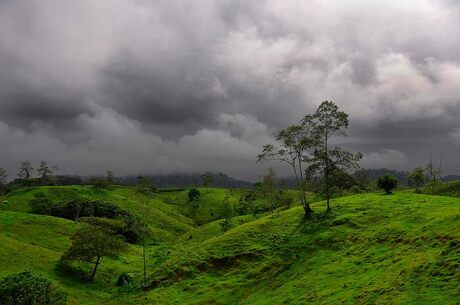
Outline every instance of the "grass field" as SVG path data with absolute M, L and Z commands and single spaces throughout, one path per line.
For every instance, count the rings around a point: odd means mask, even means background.
M 201 190 L 200 207 L 195 219 L 186 216 L 186 191 L 163 193 L 150 197 L 137 194 L 132 188 L 118 187 L 101 192 L 85 186 L 67 187 L 43 187 L 16 191 L 8 195 L 0 213 L 0 277 L 26 269 L 42 274 L 63 287 L 69 293 L 69 304 L 460 304 L 460 198 L 401 192 L 390 195 L 368 193 L 333 199 L 331 213 L 325 213 L 325 202 L 313 203 L 314 217 L 306 222 L 302 221 L 302 208 L 297 206 L 287 210 L 278 210 L 273 214 L 246 215 L 233 217 L 230 231 L 222 232 L 218 218 L 222 197 L 231 196 L 234 201 L 239 194 L 220 189 Z M 140 283 L 142 268 L 141 248 L 133 245 L 117 259 L 105 259 L 94 283 L 85 282 L 80 272 L 87 272 L 90 267 L 83 264 L 76 265 L 74 270 L 62 270 L 58 265 L 60 255 L 69 245 L 69 238 L 80 225 L 72 221 L 28 213 L 30 200 L 35 192 L 44 192 L 58 202 L 80 197 L 111 201 L 147 218 L 150 226 L 155 229 L 157 244 L 148 247 L 148 274 L 152 289 L 146 292 L 136 289 L 119 288 L 115 285 L 118 275 L 124 272 L 129 273 Z

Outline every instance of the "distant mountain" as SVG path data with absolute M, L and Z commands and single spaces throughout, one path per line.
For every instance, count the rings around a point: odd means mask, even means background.
M 377 180 L 380 176 L 387 175 L 393 175 L 399 180 L 402 185 L 408 185 L 406 177 L 410 172 L 394 170 L 385 168 L 381 168 L 379 169 L 363 169 L 368 175 L 370 180 L 373 181 Z M 279 180 L 280 187 L 291 188 L 296 186 L 296 182 L 295 177 L 284 177 Z M 460 175 L 447 175 L 442 177 L 442 181 L 447 182 L 451 181 L 460 180 Z
M 174 173 L 176 174 L 158 175 L 144 175 L 152 184 L 158 187 L 179 187 L 202 186 L 203 184 L 202 174 L 192 173 Z M 210 173 L 213 178 L 213 182 L 209 185 L 213 187 L 234 188 L 253 188 L 253 183 L 246 181 L 236 179 L 221 173 Z M 139 176 L 129 176 L 116 179 L 118 183 L 126 185 L 135 185 Z
M 404 185 L 408 184 L 407 183 L 406 177 L 409 173 L 410 172 L 394 170 L 385 168 L 381 168 L 379 169 L 364 169 L 362 170 L 366 171 L 369 176 L 370 180 L 373 181 L 377 180 L 380 176 L 386 175 L 390 175 L 394 176 Z
M 449 175 L 442 177 L 442 179 L 444 182 L 448 182 L 453 181 L 460 180 L 460 175 Z

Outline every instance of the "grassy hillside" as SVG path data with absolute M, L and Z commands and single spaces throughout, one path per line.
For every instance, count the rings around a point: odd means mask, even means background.
M 216 220 L 224 196 L 238 196 L 221 189 L 202 190 L 198 215 L 205 225 L 197 226 L 186 214 L 186 192 L 182 191 L 159 194 L 150 198 L 135 193 L 134 189 L 119 187 L 103 192 L 81 186 L 75 187 L 46 187 L 15 191 L 7 197 L 8 203 L 0 213 L 0 277 L 28 268 L 47 277 L 61 285 L 69 294 L 70 304 L 367 304 L 459 304 L 460 294 L 460 199 L 420 194 L 398 193 L 392 195 L 362 194 L 332 200 L 333 213 L 325 213 L 325 202 L 314 203 L 314 218 L 303 223 L 301 206 L 269 215 L 264 214 L 233 217 L 230 231 L 222 232 L 220 220 Z M 133 245 L 117 259 L 108 259 L 104 261 L 94 283 L 86 283 L 79 272 L 87 272 L 90 267 L 82 264 L 75 270 L 63 270 L 57 266 L 60 255 L 69 245 L 69 238 L 80 224 L 74 222 L 47 216 L 27 214 L 29 201 L 35 192 L 44 192 L 56 201 L 67 200 L 77 196 L 86 196 L 116 203 L 136 213 L 146 212 L 149 224 L 163 234 L 164 242 L 148 248 L 148 271 L 151 288 L 148 292 L 120 288 L 115 286 L 118 274 L 130 272 L 139 283 L 142 269 L 141 248 Z
M 36 187 L 16 190 L 6 196 L 8 203 L 4 205 L 3 209 L 25 213 L 30 211 L 30 202 L 36 193 L 43 193 L 54 202 L 67 202 L 77 198 L 83 198 L 93 200 L 100 200 L 115 203 L 128 210 L 136 214 L 143 216 L 154 233 L 157 240 L 162 241 L 167 241 L 181 235 L 191 229 L 194 225 L 193 221 L 180 213 L 176 205 L 167 204 L 160 196 L 145 196 L 136 192 L 134 188 L 124 187 L 112 187 L 106 190 L 98 190 L 90 186 L 61 186 L 57 187 Z
M 459 181 L 455 181 L 439 183 L 435 188 L 435 194 L 438 195 L 443 196 L 460 197 L 460 179 Z M 431 188 L 427 186 L 427 187 L 421 189 L 421 192 L 425 194 L 429 194 L 433 193 Z
M 82 270 L 72 272 L 58 267 L 61 254 L 70 246 L 70 236 L 78 229 L 79 224 L 72 221 L 41 215 L 35 215 L 5 211 L 0 211 L 0 277 L 30 269 L 34 273 L 43 275 L 60 285 L 68 293 L 69 304 L 121 304 L 120 300 L 113 300 L 113 296 L 119 293 L 119 289 L 114 285 L 117 276 L 123 272 L 140 272 L 142 262 L 139 248 L 131 245 L 129 250 L 116 259 L 107 259 L 103 261 L 100 272 L 97 276 L 98 280 L 94 283 L 87 283 L 83 278 L 89 270 L 89 266 L 83 265 L 79 266 Z
M 369 194 L 346 197 L 334 200 L 334 213 L 324 215 L 323 202 L 315 205 L 316 214 L 315 219 L 304 224 L 301 220 L 301 211 L 299 207 L 243 224 L 223 234 L 218 233 L 211 237 L 204 238 L 195 237 L 175 247 L 168 260 L 156 269 L 157 278 L 163 283 L 148 294 L 146 304 L 361 304 L 456 304 L 460 296 L 460 200 L 451 198 L 406 194 L 385 195 Z

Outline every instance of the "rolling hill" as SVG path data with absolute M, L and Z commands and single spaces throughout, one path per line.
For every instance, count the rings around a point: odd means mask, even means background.
M 197 213 L 202 225 L 198 226 L 196 220 L 186 216 L 187 212 L 183 205 L 186 191 L 169 192 L 150 197 L 138 194 L 130 187 L 117 187 L 101 192 L 86 186 L 41 187 L 16 191 L 8 195 L 0 213 L 0 277 L 27 269 L 44 275 L 60 285 L 69 293 L 69 304 L 406 304 L 459 304 L 460 294 L 460 199 L 446 196 L 434 196 L 425 194 L 399 193 L 388 195 L 370 193 L 332 199 L 332 213 L 326 213 L 324 202 L 313 203 L 314 217 L 306 222 L 302 222 L 302 208 L 297 206 L 286 210 L 280 209 L 273 214 L 244 215 L 233 217 L 230 230 L 222 232 L 221 221 L 210 216 L 214 208 L 217 214 L 222 197 L 231 195 L 234 201 L 239 194 L 219 189 L 202 190 L 201 204 L 202 210 Z M 69 238 L 80 224 L 64 219 L 27 213 L 29 200 L 38 192 L 43 192 L 57 201 L 68 200 L 77 196 L 114 202 L 136 213 L 144 215 L 158 236 L 148 249 L 148 262 L 149 288 L 146 292 L 133 288 L 120 288 L 115 285 L 118 275 L 129 272 L 139 284 L 142 271 L 141 248 L 131 244 L 128 251 L 117 258 L 104 261 L 94 283 L 86 283 L 80 274 L 89 268 L 83 264 L 75 266 L 75 270 L 67 270 L 59 266 L 59 257 L 69 244 Z

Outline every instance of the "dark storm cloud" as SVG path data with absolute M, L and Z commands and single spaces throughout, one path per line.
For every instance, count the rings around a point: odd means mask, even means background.
M 342 145 L 365 152 L 364 167 L 385 166 L 407 168 L 425 163 L 428 150 L 444 153 L 448 172 L 460 171 L 453 158 L 460 142 L 460 124 L 456 118 L 460 112 L 458 89 L 460 85 L 460 9 L 455 1 L 296 1 L 274 0 L 256 1 L 236 0 L 214 1 L 208 0 L 146 1 L 142 0 L 68 1 L 45 0 L 39 4 L 20 0 L 0 2 L 0 139 L 9 145 L 0 152 L 4 167 L 12 170 L 21 159 L 47 159 L 69 172 L 85 174 L 97 173 L 110 168 L 121 174 L 156 172 L 222 170 L 239 177 L 257 178 L 262 168 L 254 166 L 254 158 L 262 144 L 269 142 L 274 131 L 298 120 L 325 99 L 332 99 L 351 115 L 350 139 Z

